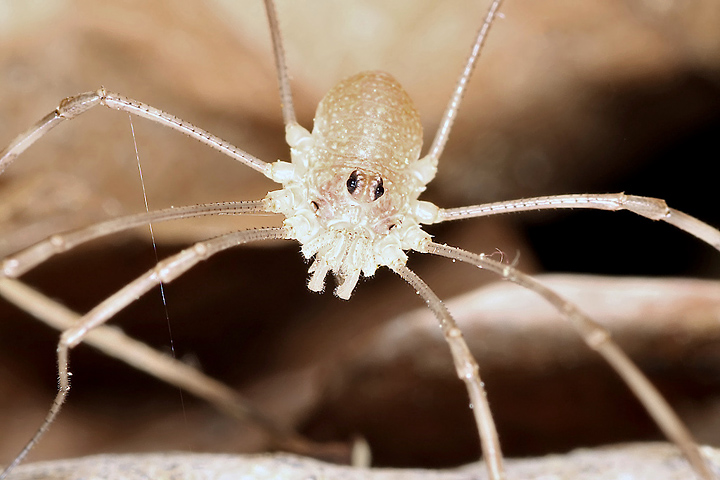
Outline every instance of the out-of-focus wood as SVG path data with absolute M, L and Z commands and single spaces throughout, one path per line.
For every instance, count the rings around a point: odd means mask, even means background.
M 282 455 L 270 456 L 195 455 L 182 453 L 178 454 L 98 456 L 79 459 L 41 463 L 18 468 L 14 478 L 25 480 L 40 478 L 51 480 L 73 480 L 83 478 L 120 478 L 131 480 L 161 476 L 173 480 L 190 479 L 241 478 L 251 480 L 296 480 L 319 477 L 337 480 L 418 480 L 422 479 L 455 480 L 485 479 L 487 474 L 482 465 L 476 464 L 453 470 L 436 471 L 430 470 L 365 469 L 331 465 L 307 459 Z M 509 460 L 506 465 L 508 477 L 530 480 L 551 477 L 558 480 L 606 480 L 622 478 L 650 478 L 660 480 L 692 477 L 692 473 L 673 448 L 663 444 L 633 444 L 613 448 L 578 450 L 564 456 L 551 456 L 535 459 Z M 716 469 L 720 471 L 720 452 L 706 447 L 703 453 L 709 457 Z

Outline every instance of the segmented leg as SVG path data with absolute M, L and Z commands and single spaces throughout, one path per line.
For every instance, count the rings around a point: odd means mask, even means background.
M 109 297 L 87 313 L 71 328 L 64 331 L 61 335 L 57 350 L 59 386 L 58 392 L 46 417 L 39 429 L 14 460 L 0 475 L 0 480 L 4 479 L 27 455 L 48 429 L 60 411 L 70 389 L 69 374 L 69 351 L 83 341 L 89 332 L 101 325 L 118 312 L 154 287 L 162 283 L 167 284 L 200 262 L 215 254 L 232 247 L 251 242 L 275 239 L 284 239 L 287 235 L 283 228 L 265 228 L 231 233 L 209 240 L 200 242 L 160 262 L 154 267 Z
M 554 306 L 574 327 L 588 346 L 599 353 L 615 370 L 637 397 L 667 437 L 679 447 L 700 478 L 709 480 L 715 478 L 691 434 L 657 390 L 611 338 L 610 333 L 583 313 L 573 304 L 567 301 L 529 276 L 508 265 L 491 259 L 482 254 L 476 254 L 457 248 L 429 242 L 423 252 L 429 253 L 468 263 L 493 272 L 512 282 L 536 292 Z
M 309 442 L 296 434 L 280 427 L 261 412 L 252 404 L 232 389 L 187 364 L 159 352 L 143 343 L 128 336 L 119 329 L 101 325 L 88 332 L 83 342 L 96 348 L 104 353 L 170 384 L 176 386 L 209 402 L 221 411 L 235 418 L 256 423 L 272 435 L 275 443 L 293 451 L 309 451 Z M 5 299 L 54 328 L 61 331 L 69 330 L 81 321 L 82 316 L 17 280 L 8 278 L 0 278 L 0 293 Z
M 276 8 L 273 0 L 265 0 L 265 8 L 272 39 L 273 49 L 281 101 L 281 105 L 284 123 L 285 126 L 297 123 L 294 109 L 293 100 L 286 61 L 281 32 L 278 21 Z
M 483 384 L 479 374 L 479 367 L 464 339 L 461 331 L 445 306 L 425 282 L 411 270 L 404 266 L 392 268 L 396 273 L 415 289 L 417 293 L 421 296 L 440 323 L 444 336 L 450 348 L 458 377 L 465 382 L 471 401 L 471 405 L 480 437 L 481 445 L 490 478 L 494 480 L 501 480 L 505 478 L 502 453 L 498 436 Z
M 668 207 L 664 200 L 656 198 L 619 194 L 580 194 L 547 196 L 499 202 L 470 206 L 445 209 L 439 209 L 435 223 L 453 220 L 493 215 L 503 213 L 526 211 L 534 211 L 548 209 L 581 208 L 617 211 L 626 210 L 653 220 L 660 220 L 670 224 L 706 242 L 720 251 L 720 231 L 710 225 L 680 211 Z
M 148 224 L 208 215 L 222 215 L 258 214 L 267 213 L 260 200 L 246 202 L 227 202 L 195 205 L 184 207 L 171 208 L 119 217 L 72 231 L 54 235 L 15 254 L 5 258 L 2 262 L 0 272 L 3 276 L 15 278 L 20 276 L 55 255 L 65 252 L 94 239 Z
M 494 0 L 491 4 L 488 10 L 483 24 L 478 32 L 462 73 L 454 89 L 443 116 L 428 153 L 425 158 L 429 160 L 433 169 L 437 170 L 437 165 L 440 157 L 448 140 L 451 128 L 456 118 L 461 101 L 466 91 L 469 81 L 487 37 L 489 30 L 497 16 L 502 0 Z
M 14 139 L 0 154 L 0 174 L 13 162 L 15 158 L 54 127 L 66 120 L 70 120 L 88 111 L 95 106 L 100 105 L 134 114 L 178 131 L 213 148 L 270 178 L 270 165 L 214 135 L 179 118 L 149 105 L 113 92 L 108 92 L 103 87 L 95 92 L 87 92 L 64 99 L 57 108 L 27 130 Z

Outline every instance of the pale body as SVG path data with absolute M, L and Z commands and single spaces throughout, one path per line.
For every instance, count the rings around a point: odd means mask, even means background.
M 472 71 L 500 2 L 493 1 L 426 156 L 419 159 L 422 144 L 419 117 L 407 94 L 389 74 L 370 72 L 351 77 L 332 89 L 320 103 L 312 134 L 296 123 L 277 19 L 271 0 L 265 0 L 273 37 L 287 141 L 291 150 L 291 162 L 266 163 L 214 135 L 161 110 L 104 89 L 67 98 L 56 109 L 18 137 L 0 155 L 0 173 L 25 150 L 54 126 L 100 105 L 141 116 L 181 132 L 221 152 L 283 186 L 260 201 L 198 205 L 121 217 L 69 233 L 54 235 L 1 261 L 0 294 L 30 312 L 42 303 L 44 311 L 37 314 L 64 326 L 58 346 L 59 390 L 44 422 L 0 478 L 4 478 L 33 448 L 58 415 L 70 389 L 69 351 L 82 341 L 95 342 L 92 334 L 102 332 L 104 322 L 158 284 L 171 282 L 198 263 L 223 250 L 250 242 L 278 239 L 297 239 L 306 258 L 315 258 L 311 267 L 310 290 L 322 290 L 327 272 L 333 272 L 339 278 L 338 297 L 349 298 L 361 274 L 370 277 L 378 267 L 388 267 L 414 288 L 437 318 L 453 357 L 457 376 L 466 383 L 490 478 L 497 480 L 504 478 L 503 458 L 478 367 L 449 311 L 423 280 L 405 266 L 408 251 L 433 254 L 465 262 L 493 272 L 542 296 L 577 330 L 587 345 L 605 358 L 628 385 L 668 437 L 678 445 L 700 478 L 714 478 L 693 438 L 664 399 L 610 337 L 609 333 L 569 302 L 514 267 L 481 255 L 432 242 L 420 225 L 509 212 L 555 208 L 584 208 L 631 211 L 651 219 L 665 221 L 720 249 L 720 231 L 692 217 L 668 207 L 663 200 L 620 194 L 583 194 L 533 198 L 446 209 L 418 199 L 428 182 L 433 178 Z M 25 288 L 16 278 L 54 255 L 98 237 L 153 222 L 217 214 L 252 215 L 278 211 L 286 216 L 283 227 L 233 232 L 197 244 L 163 260 L 82 316 L 58 311 L 53 301 Z M 145 357 L 139 366 L 213 401 L 226 410 L 238 411 L 265 424 L 269 423 L 239 399 L 198 374 L 189 381 L 187 371 L 160 358 Z M 298 439 L 266 424 L 290 442 Z M 129 362 L 140 357 L 137 349 L 127 356 Z
M 308 286 L 317 292 L 323 288 L 326 273 L 331 270 L 339 280 L 337 295 L 345 299 L 349 298 L 361 274 L 371 276 L 379 266 L 404 266 L 407 259 L 404 250 L 419 250 L 431 237 L 420 229 L 420 223 L 433 223 L 437 214 L 437 207 L 427 202 L 418 201 L 418 197 L 435 173 L 427 161 L 419 160 L 422 143 L 422 129 L 419 116 L 409 96 L 391 75 L 381 72 L 364 72 L 346 79 L 330 90 L 320 103 L 316 113 L 312 135 L 297 124 L 289 126 L 287 138 L 291 147 L 292 165 L 277 163 L 273 165 L 274 178 L 283 183 L 283 189 L 270 193 L 266 199 L 268 209 L 286 215 L 284 225 L 303 246 L 302 251 L 306 258 L 317 257 L 310 269 L 313 274 Z

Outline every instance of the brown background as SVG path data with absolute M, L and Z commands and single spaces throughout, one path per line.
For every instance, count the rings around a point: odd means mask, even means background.
M 717 132 L 720 121 L 720 7 L 712 0 L 691 2 L 589 1 L 508 2 L 492 34 L 435 179 L 425 198 L 449 206 L 556 193 L 621 191 L 665 198 L 671 204 L 717 226 L 716 177 L 711 172 L 719 156 Z M 411 356 L 387 365 L 384 353 L 368 361 L 362 352 L 373 351 L 373 330 L 398 314 L 420 306 L 412 291 L 385 271 L 360 285 L 350 303 L 306 292 L 306 268 L 293 245 L 229 251 L 165 288 L 176 354 L 262 401 L 270 414 L 318 439 L 345 441 L 358 434 L 368 438 L 379 463 L 397 465 L 444 465 L 475 459 L 478 452 L 461 383 L 453 378 L 447 350 L 405 347 Z M 287 158 L 267 32 L 260 4 L 233 9 L 221 2 L 107 2 L 68 0 L 34 10 L 19 2 L 7 2 L 0 37 L 0 144 L 4 145 L 69 95 L 105 86 L 183 117 L 269 161 Z M 280 12 L 300 122 L 309 127 L 315 106 L 326 90 L 343 77 L 364 69 L 389 70 L 407 88 L 421 112 L 428 145 L 485 7 L 474 2 L 410 2 L 337 4 L 281 2 Z M 0 179 L 0 247 L 5 254 L 57 231 L 144 209 L 127 115 L 101 109 L 58 128 L 27 152 Z M 658 436 L 610 372 L 563 332 L 557 351 L 578 351 L 568 360 L 549 359 L 547 368 L 526 359 L 527 346 L 547 340 L 527 334 L 520 345 L 481 359 L 506 451 L 512 455 L 538 454 L 586 445 Z M 199 402 L 80 346 L 73 355 L 74 387 L 67 409 L 32 458 L 62 457 L 93 452 L 184 449 L 234 452 L 266 448 L 258 436 Z M 526 270 L 602 274 L 718 277 L 719 254 L 674 229 L 622 214 L 579 212 L 468 221 L 431 231 L 438 239 L 478 252 L 500 250 Z M 215 201 L 261 198 L 273 185 L 255 173 L 175 133 L 136 118 L 134 123 L 151 208 Z M 0 328 L 0 462 L 9 460 L 38 424 L 53 395 L 55 333 L 2 304 Z M 691 303 L 679 311 L 701 311 L 702 333 L 680 338 L 674 330 L 657 333 L 664 350 L 637 333 L 639 359 L 687 416 L 704 413 L 695 423 L 712 433 L 718 380 L 716 307 Z M 27 275 L 27 281 L 83 312 L 154 263 L 154 255 L 145 228 L 70 253 Z M 169 350 L 168 325 L 158 293 L 152 293 L 112 323 L 162 350 Z M 445 299 L 492 279 L 467 267 L 415 255 L 410 263 Z M 244 220 L 223 217 L 156 228 L 159 255 L 168 255 L 190 241 L 249 225 Z M 617 290 L 597 315 L 626 308 Z M 440 369 L 408 368 L 413 355 Z M 601 293 L 601 283 L 588 284 L 586 290 Z M 380 366 L 366 368 L 358 358 Z

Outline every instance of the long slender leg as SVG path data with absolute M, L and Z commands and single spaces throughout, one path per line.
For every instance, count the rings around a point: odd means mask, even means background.
M 454 89 L 428 153 L 423 160 L 428 161 L 432 169 L 436 171 L 439 158 L 447 142 L 451 128 L 456 118 L 459 107 L 466 90 L 469 81 L 487 37 L 490 28 L 497 15 L 498 10 L 502 0 L 494 0 L 488 10 L 485 20 L 478 33 L 470 54 L 468 58 L 464 69 Z M 429 181 L 432 177 L 426 180 Z
M 265 0 L 266 11 L 273 44 L 273 49 L 279 86 L 284 124 L 286 126 L 297 123 L 293 103 L 292 95 L 282 38 L 277 16 L 277 11 L 273 0 Z
M 64 120 L 70 120 L 98 105 L 102 105 L 110 108 L 127 112 L 167 126 L 201 142 L 250 167 L 271 179 L 270 165 L 214 135 L 179 118 L 151 106 L 116 93 L 108 92 L 103 87 L 95 92 L 88 92 L 64 99 L 57 108 L 27 130 L 14 139 L 8 147 L 0 153 L 0 174 L 13 162 L 16 157 L 49 131 Z
M 491 259 L 482 254 L 476 254 L 452 247 L 429 242 L 422 251 L 456 260 L 462 261 L 493 272 L 512 282 L 536 292 L 554 306 L 575 328 L 589 347 L 598 352 L 611 365 L 637 397 L 667 437 L 679 447 L 699 477 L 706 480 L 715 478 L 690 433 L 665 400 L 644 375 L 624 353 L 611 338 L 609 332 L 588 317 L 574 305 L 529 276 L 508 265 Z
M 154 287 L 162 283 L 167 284 L 198 263 L 223 250 L 246 243 L 274 239 L 285 239 L 288 233 L 282 228 L 266 228 L 229 233 L 216 238 L 198 243 L 160 262 L 154 267 L 103 301 L 82 317 L 76 325 L 62 333 L 57 347 L 58 371 L 58 392 L 49 411 L 41 426 L 15 459 L 0 475 L 0 480 L 4 479 L 16 465 L 22 461 L 48 429 L 60 411 L 70 389 L 69 374 L 69 351 L 81 342 L 91 330 L 101 325 L 118 312 Z
M 483 454 L 488 470 L 490 479 L 500 480 L 505 478 L 502 454 L 498 437 L 483 384 L 479 374 L 479 368 L 464 339 L 461 331 L 445 306 L 424 281 L 406 266 L 392 267 L 396 273 L 415 289 L 438 319 L 446 340 L 450 348 L 458 377 L 465 382 L 471 401 L 471 405 L 480 437 Z
M 262 201 L 249 201 L 247 202 L 228 202 L 204 204 L 182 207 L 174 207 L 120 217 L 68 232 L 53 235 L 46 239 L 5 258 L 0 265 L 0 275 L 15 278 L 20 276 L 55 255 L 69 250 L 89 241 L 115 233 L 151 223 L 156 223 L 173 220 L 211 215 L 267 214 Z
M 580 208 L 608 210 L 614 211 L 627 210 L 653 220 L 661 220 L 697 237 L 720 251 L 720 230 L 713 227 L 691 216 L 679 211 L 668 207 L 664 200 L 655 198 L 629 195 L 622 193 L 615 194 L 576 194 L 539 197 L 445 209 L 439 209 L 435 223 L 454 220 L 493 215 L 503 213 L 549 209 Z
M 272 40 L 281 104 L 283 119 L 285 127 L 285 139 L 291 150 L 292 163 L 307 169 L 307 153 L 314 142 L 311 133 L 297 122 L 283 44 L 278 18 L 277 11 L 274 0 L 265 0 L 265 7 Z M 281 182 L 283 177 L 280 173 L 275 179 Z
M 153 349 L 143 343 L 128 336 L 119 329 L 101 325 L 89 332 L 84 339 L 83 343 L 93 346 L 107 355 L 118 359 L 152 376 L 191 393 L 212 404 L 219 410 L 237 419 L 256 423 L 271 435 L 275 444 L 293 451 L 307 452 L 317 448 L 311 447 L 312 442 L 287 429 L 281 427 L 255 408 L 253 404 L 229 387 L 186 364 Z M 8 278 L 0 278 L 0 293 L 5 299 L 54 328 L 61 331 L 70 329 L 81 321 L 81 316 L 37 291 L 17 280 Z

